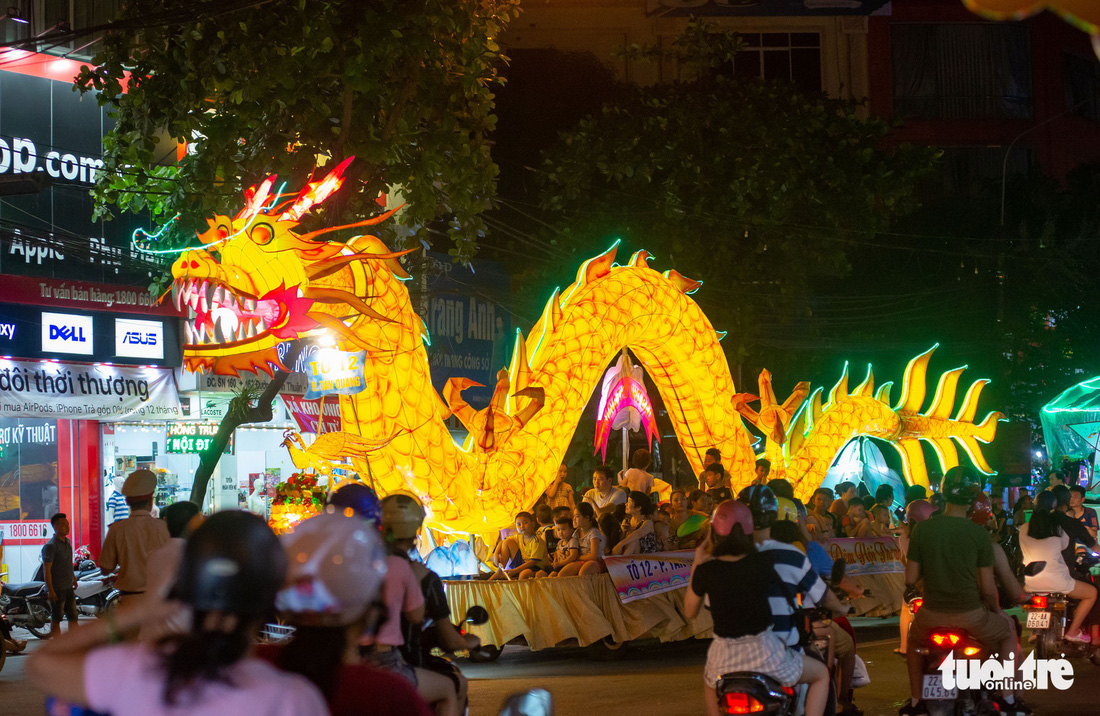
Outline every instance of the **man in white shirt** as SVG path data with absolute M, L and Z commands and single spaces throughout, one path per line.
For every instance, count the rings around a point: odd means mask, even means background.
M 99 564 L 104 575 L 119 570 L 116 586 L 123 596 L 143 593 L 146 589 L 147 573 L 147 562 L 149 553 L 168 543 L 170 539 L 169 531 L 164 521 L 154 518 L 151 513 L 157 482 L 156 475 L 148 470 L 137 470 L 126 479 L 121 491 L 130 509 L 130 516 L 109 526 L 100 557 Z
M 583 501 L 591 504 L 598 516 L 613 511 L 617 505 L 626 503 L 627 495 L 624 491 L 612 485 L 613 471 L 608 466 L 601 466 L 596 468 L 593 474 L 593 488 L 585 493 Z

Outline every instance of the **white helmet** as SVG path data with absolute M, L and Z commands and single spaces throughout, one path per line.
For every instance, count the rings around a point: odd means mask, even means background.
M 323 513 L 298 524 L 292 533 L 283 536 L 282 540 L 288 556 L 288 584 L 276 597 L 276 607 L 281 611 L 299 614 L 327 623 L 348 624 L 360 616 L 379 594 L 386 570 L 387 552 L 377 531 L 358 518 L 344 515 Z

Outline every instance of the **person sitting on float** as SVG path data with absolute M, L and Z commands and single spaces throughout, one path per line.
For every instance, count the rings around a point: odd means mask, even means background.
M 613 470 L 604 464 L 594 470 L 592 479 L 593 487 L 584 494 L 583 502 L 591 505 L 598 516 L 606 513 L 613 512 L 616 506 L 625 504 L 627 497 L 627 493 L 612 485 Z
M 605 538 L 599 529 L 595 510 L 589 502 L 582 502 L 574 511 L 574 523 L 579 550 L 579 558 L 561 569 L 558 576 L 570 576 L 598 574 L 607 570 L 603 562 L 605 551 Z
M 544 570 L 551 566 L 545 540 L 537 533 L 537 524 L 532 514 L 524 511 L 517 514 L 515 522 L 517 534 L 502 541 L 498 546 L 494 554 L 494 558 L 499 570 L 491 576 L 492 580 L 533 578 L 538 570 Z
M 660 544 L 655 530 L 653 518 L 654 506 L 648 495 L 638 491 L 630 492 L 626 505 L 630 529 L 619 543 L 613 548 L 612 553 L 618 555 L 641 554 L 651 554 L 660 551 Z

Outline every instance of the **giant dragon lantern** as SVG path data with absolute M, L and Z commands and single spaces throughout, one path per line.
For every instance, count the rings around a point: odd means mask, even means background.
M 528 336 L 517 333 L 511 361 L 500 369 L 489 406 L 477 411 L 461 398 L 472 380 L 451 378 L 439 395 L 430 381 L 426 330 L 403 282 L 410 278 L 393 253 L 376 237 L 361 234 L 345 241 L 324 241 L 324 233 L 380 223 L 389 213 L 351 225 L 306 232 L 298 224 L 302 216 L 338 188 L 345 163 L 294 196 L 274 191 L 274 176 L 245 192 L 245 207 L 236 215 L 214 217 L 195 248 L 183 251 L 172 267 L 176 303 L 191 310 L 184 359 L 189 370 L 227 374 L 278 369 L 280 342 L 335 339 L 335 349 L 362 357 L 362 384 L 357 392 L 338 396 L 344 432 L 323 434 L 309 447 L 296 435 L 287 442 L 297 466 L 324 473 L 344 463 L 383 492 L 405 489 L 422 497 L 430 526 L 443 531 L 486 533 L 512 523 L 515 512 L 530 508 L 552 479 L 588 402 L 611 361 L 627 346 L 638 357 L 669 409 L 669 417 L 693 470 L 699 471 L 707 448 L 719 448 L 736 487 L 752 482 L 755 457 L 743 417 L 764 434 L 774 473 L 789 479 L 804 499 L 818 486 L 835 455 L 850 439 L 863 435 L 891 442 L 903 456 L 909 481 L 928 482 L 919 441 L 931 443 L 944 470 L 958 463 L 960 445 L 981 471 L 989 472 L 978 443 L 992 440 L 999 413 L 973 423 L 983 380 L 970 387 L 957 414 L 951 416 L 961 369 L 941 376 L 931 407 L 921 413 L 930 351 L 909 363 L 899 402 L 891 404 L 888 384 L 875 390 L 871 376 L 849 391 L 846 372 L 824 400 L 804 383 L 782 404 L 775 398 L 767 372 L 761 375 L 759 396 L 737 394 L 716 330 L 690 295 L 701 285 L 674 270 L 654 271 L 646 251 L 637 251 L 622 265 L 616 263 L 618 245 L 582 263 L 571 286 L 554 291 Z M 458 445 L 443 421 L 453 415 L 468 429 L 468 438 Z

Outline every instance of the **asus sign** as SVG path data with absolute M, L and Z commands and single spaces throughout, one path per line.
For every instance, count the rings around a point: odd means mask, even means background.
M 156 360 L 164 359 L 164 326 L 162 322 L 131 319 L 115 318 L 115 352 L 116 356 Z

